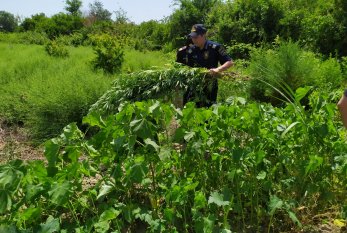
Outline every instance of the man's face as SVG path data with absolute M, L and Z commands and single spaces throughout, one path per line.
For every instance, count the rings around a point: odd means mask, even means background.
M 191 37 L 192 39 L 193 44 L 198 47 L 202 48 L 204 46 L 205 42 L 205 35 L 198 35 L 194 37 Z

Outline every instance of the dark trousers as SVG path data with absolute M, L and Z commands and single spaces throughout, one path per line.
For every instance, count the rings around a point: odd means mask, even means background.
M 204 107 L 209 107 L 216 103 L 217 101 L 218 86 L 218 82 L 217 79 L 215 79 L 208 82 L 203 89 L 202 93 L 197 93 L 194 87 L 189 87 L 187 91 L 184 93 L 183 100 L 183 104 L 184 106 L 187 102 L 191 102 L 191 101 L 195 102 L 197 107 L 199 108 Z

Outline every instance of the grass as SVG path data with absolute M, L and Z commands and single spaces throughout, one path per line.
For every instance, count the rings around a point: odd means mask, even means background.
M 58 134 L 64 126 L 71 122 L 80 122 L 82 118 L 86 113 L 90 106 L 110 87 L 110 83 L 117 77 L 104 74 L 102 71 L 94 72 L 91 67 L 90 62 L 94 56 L 92 48 L 88 47 L 68 48 L 70 57 L 66 58 L 57 58 L 48 56 L 45 51 L 43 46 L 16 44 L 0 43 L 0 89 L 0 117 L 5 120 L 7 124 L 18 124 L 22 125 L 29 130 L 33 140 L 41 141 L 47 138 L 52 137 Z M 148 52 L 144 54 L 136 51 L 126 50 L 126 54 L 125 61 L 123 65 L 122 72 L 130 72 L 155 66 L 161 66 L 170 61 L 165 59 L 165 55 L 159 52 Z

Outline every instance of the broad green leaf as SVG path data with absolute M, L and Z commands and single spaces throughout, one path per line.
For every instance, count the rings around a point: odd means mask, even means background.
M 104 196 L 108 194 L 112 191 L 113 191 L 114 188 L 115 187 L 110 185 L 104 184 L 101 187 L 100 191 L 99 189 L 99 195 L 98 193 L 97 199 L 99 199 L 99 198 Z
M 175 210 L 172 208 L 167 208 L 165 209 L 164 210 L 164 215 L 167 220 L 171 222 L 174 220 L 175 216 Z
M 49 200 L 53 203 L 57 205 L 62 205 L 66 203 L 69 199 L 69 198 L 72 193 L 72 186 L 70 182 L 66 181 L 63 183 L 59 183 L 55 182 L 48 193 L 51 199 Z
M 184 138 L 185 134 L 185 130 L 184 129 L 180 127 L 181 128 L 176 129 L 174 137 L 174 141 L 179 142 L 181 142 Z
M 83 118 L 82 123 L 85 124 L 89 124 L 91 126 L 97 126 L 101 128 L 104 128 L 106 125 L 99 113 L 95 112 L 92 112 Z
M 310 86 L 307 86 L 303 87 L 299 87 L 295 92 L 295 100 L 298 102 L 303 98 L 307 95 L 306 94 L 313 88 Z
M 152 135 L 155 128 L 153 124 L 154 123 L 152 123 L 145 119 L 138 119 L 136 120 L 132 120 L 134 121 L 130 122 L 130 126 L 133 132 L 134 133 L 138 136 L 144 139 L 147 138 L 152 138 Z
M 217 193 L 219 192 L 213 192 L 209 198 L 208 203 L 209 204 L 213 203 L 217 205 L 218 206 L 226 206 L 230 204 L 231 203 L 227 200 L 224 200 L 224 198 L 223 194 Z
M 259 180 L 264 180 L 266 177 L 267 173 L 265 171 L 261 171 L 257 176 L 256 178 Z
M 60 136 L 60 138 L 64 140 L 65 143 L 69 143 L 68 142 L 81 139 L 83 137 L 83 133 L 81 131 L 77 126 L 75 122 L 73 123 L 71 123 L 65 127 L 64 126 L 63 132 Z
M 102 222 L 111 220 L 117 218 L 118 216 L 121 212 L 111 207 L 111 208 L 108 209 L 104 211 L 101 215 L 99 219 L 99 222 Z
M 292 221 L 298 225 L 300 227 L 302 227 L 302 225 L 300 221 L 298 219 L 294 212 L 293 212 L 289 210 L 287 210 L 287 212 Z
M 171 155 L 171 149 L 166 147 L 162 147 L 161 146 L 160 151 L 158 155 L 160 160 L 163 161 L 168 161 L 170 159 Z
M 276 196 L 272 196 L 270 197 L 269 208 L 270 214 L 271 216 L 275 213 L 277 209 L 281 209 L 284 203 L 283 202 L 283 201 Z
M 58 156 L 59 151 L 60 149 L 60 145 L 57 139 L 51 139 L 45 143 L 45 147 L 44 154 L 46 158 L 48 161 L 48 166 L 47 171 L 49 175 L 49 176 L 53 176 L 56 174 L 57 170 L 55 169 L 49 169 L 51 168 L 55 168 Z
M 29 207 L 23 211 L 24 212 L 19 213 L 19 218 L 24 221 L 28 223 L 34 222 L 36 220 L 41 216 L 41 212 L 42 212 L 41 208 L 38 208 L 31 206 Z
M 196 192 L 195 194 L 194 201 L 194 207 L 197 209 L 205 208 L 207 204 L 207 201 L 205 196 L 204 193 L 200 192 Z
M 0 190 L 0 214 L 4 213 L 9 210 L 10 210 L 12 205 L 11 194 L 9 191 L 5 190 Z
M 155 141 L 154 141 L 149 138 L 148 138 L 144 140 L 145 144 L 148 145 L 152 146 L 155 150 L 156 151 L 158 152 L 160 148 Z
M 108 221 L 100 221 L 102 222 L 98 222 L 94 224 L 95 232 L 102 233 L 107 233 L 109 229 L 110 228 L 109 223 Z
M 311 173 L 312 172 L 313 172 L 318 169 L 319 166 L 321 166 L 323 162 L 323 158 L 318 156 L 310 156 L 310 160 L 308 165 L 305 168 L 305 175 L 307 175 Z
M 60 230 L 60 226 L 59 219 L 56 219 L 51 216 L 49 216 L 45 224 L 40 224 L 40 227 L 37 232 L 40 233 L 52 233 L 59 232 Z
M 152 112 L 154 111 L 160 107 L 160 102 L 159 101 L 155 101 L 155 102 L 152 106 L 151 105 L 149 109 L 150 113 L 154 113 Z
M 16 169 L 21 169 L 20 166 L 22 166 L 22 162 L 17 160 L 16 161 L 12 161 L 9 163 L 0 167 L 0 189 L 4 189 L 9 191 L 13 191 L 17 190 L 19 183 L 20 183 L 23 176 L 23 172 Z
M 149 170 L 145 164 L 141 163 L 140 164 L 136 164 L 131 167 L 130 173 L 130 177 L 132 181 L 137 183 L 141 183 L 142 181 L 145 177 Z
M 184 139 L 188 142 L 194 137 L 195 133 L 196 132 L 186 132 L 184 136 Z
M 203 220 L 204 223 L 203 230 L 204 233 L 208 233 L 213 232 L 214 224 L 216 220 L 216 217 L 213 215 L 209 215 L 209 217 L 204 217 Z
M 255 154 L 256 159 L 256 163 L 257 165 L 261 163 L 265 157 L 266 155 L 267 154 L 263 151 L 257 151 Z

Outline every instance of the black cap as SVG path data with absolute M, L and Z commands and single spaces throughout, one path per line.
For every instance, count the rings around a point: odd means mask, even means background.
M 196 36 L 205 34 L 207 31 L 203 24 L 197 24 L 193 25 L 193 26 L 191 30 L 191 33 L 188 35 L 191 37 L 196 37 Z

